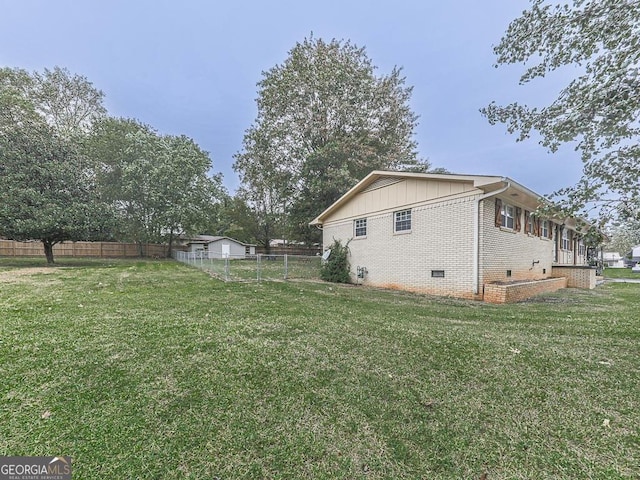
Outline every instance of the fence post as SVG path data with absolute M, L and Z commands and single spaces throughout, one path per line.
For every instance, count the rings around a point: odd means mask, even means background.
M 261 267 L 261 254 L 257 254 L 256 258 L 257 262 L 256 266 L 257 276 L 257 281 L 260 282 L 261 278 L 260 265 Z
M 288 256 L 286 253 L 284 256 L 284 279 L 287 280 L 288 276 Z
M 225 281 L 229 281 L 229 257 L 225 257 Z

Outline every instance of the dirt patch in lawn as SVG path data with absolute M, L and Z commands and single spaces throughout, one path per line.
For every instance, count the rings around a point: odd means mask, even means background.
M 39 274 L 48 274 L 57 272 L 60 269 L 53 267 L 36 267 L 34 268 L 27 268 L 15 269 L 0 271 L 0 283 L 10 283 L 27 282 L 32 275 Z

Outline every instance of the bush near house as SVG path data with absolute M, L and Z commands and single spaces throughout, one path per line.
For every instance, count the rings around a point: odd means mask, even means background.
M 348 246 L 350 242 L 349 240 L 345 245 L 342 245 L 341 241 L 334 239 L 334 242 L 329 246 L 330 253 L 329 257 L 322 263 L 320 276 L 322 280 L 335 283 L 350 283 L 350 273 L 349 250 Z

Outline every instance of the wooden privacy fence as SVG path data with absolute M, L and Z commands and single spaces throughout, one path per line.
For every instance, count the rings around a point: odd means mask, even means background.
M 322 247 L 270 247 L 268 254 L 276 255 L 289 255 L 308 256 L 321 255 L 323 251 L 322 252 Z M 265 248 L 261 246 L 256 246 L 256 254 L 267 254 L 267 252 Z
M 54 245 L 53 249 L 54 257 L 86 257 L 107 258 L 140 257 L 140 245 L 135 243 L 101 242 L 66 242 Z M 42 242 L 38 241 L 19 242 L 10 240 L 4 240 L 0 239 L 0 256 L 26 257 L 27 256 L 44 256 L 44 250 Z M 142 245 L 142 257 L 157 257 L 161 258 L 166 257 L 167 251 L 167 245 L 151 244 L 146 243 Z

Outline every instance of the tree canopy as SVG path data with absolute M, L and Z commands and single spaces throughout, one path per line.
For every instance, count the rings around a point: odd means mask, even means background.
M 219 175 L 209 176 L 211 161 L 207 153 L 203 151 L 187 136 L 160 135 L 150 127 L 132 119 L 107 118 L 96 123 L 86 142 L 86 153 L 96 160 L 98 165 L 98 186 L 117 213 L 120 238 L 140 243 L 168 241 L 170 250 L 173 239 L 178 235 L 186 233 L 200 233 L 210 221 L 212 210 L 224 192 Z
M 27 85 L 33 80 L 26 72 L 0 68 L 0 235 L 17 240 L 38 239 L 42 241 L 48 262 L 53 263 L 53 246 L 57 243 L 69 240 L 81 240 L 102 239 L 109 236 L 113 218 L 108 207 L 100 198 L 96 191 L 92 164 L 67 137 L 68 130 L 59 131 L 56 123 L 49 124 L 47 116 L 41 113 L 41 107 L 28 92 Z
M 263 73 L 263 79 L 258 83 L 257 118 L 244 137 L 242 151 L 236 154 L 234 168 L 240 174 L 243 184 L 243 196 L 265 224 L 277 225 L 285 215 L 288 233 L 295 238 L 310 241 L 320 236 L 309 229 L 308 222 L 359 180 L 374 169 L 410 169 L 426 170 L 427 164 L 418 159 L 413 134 L 418 121 L 409 104 L 412 88 L 407 86 L 399 68 L 394 68 L 390 74 L 378 76 L 365 50 L 347 41 L 332 40 L 328 42 L 311 37 L 295 45 L 284 62 Z
M 494 103 L 481 110 L 491 123 L 506 123 L 509 133 L 518 133 L 518 140 L 526 140 L 534 131 L 540 134 L 541 144 L 554 153 L 562 143 L 572 142 L 581 154 L 584 167 L 582 177 L 578 183 L 556 192 L 551 196 L 567 213 L 587 215 L 589 210 L 595 206 L 604 219 L 618 213 L 640 219 L 640 147 L 639 143 L 640 83 L 640 2 L 636 0 L 576 0 L 562 5 L 542 0 L 532 0 L 531 7 L 511 23 L 495 50 L 498 65 L 520 63 L 529 65 L 521 76 L 521 84 L 526 84 L 553 71 L 564 68 L 576 73 L 551 104 L 543 107 L 531 107 L 514 103 L 502 107 Z
M 610 241 L 606 246 L 607 250 L 619 252 L 620 254 L 625 255 L 635 246 L 640 245 L 640 220 L 631 220 L 613 224 L 611 230 L 609 233 Z
M 226 195 L 219 175 L 209 175 L 212 160 L 193 140 L 183 135 L 160 135 L 150 127 L 133 120 L 108 117 L 102 104 L 103 96 L 86 78 L 57 67 L 52 70 L 30 73 L 20 69 L 0 68 L 0 235 L 17 240 L 42 240 L 48 262 L 53 262 L 53 245 L 64 241 L 109 239 L 130 240 L 140 243 L 169 241 L 169 250 L 175 236 L 184 233 L 201 233 L 217 214 L 216 202 Z

